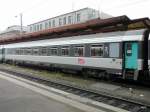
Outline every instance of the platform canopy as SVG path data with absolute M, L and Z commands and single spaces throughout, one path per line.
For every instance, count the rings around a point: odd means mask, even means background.
M 141 29 L 150 29 L 150 19 L 148 18 L 141 18 L 132 20 L 126 16 L 124 15 L 122 16 L 114 17 L 106 19 L 99 19 L 99 18 L 82 23 L 78 24 L 69 25 L 60 27 L 54 28 L 49 29 L 36 32 L 31 33 L 27 33 L 19 36 L 13 37 L 4 38 L 0 38 L 0 44 L 6 44 L 20 42 L 25 41 L 29 41 L 42 39 L 55 38 L 67 37 L 72 36 L 82 35 L 93 34 L 103 32 L 103 33 L 105 32 L 122 31 L 128 30 Z

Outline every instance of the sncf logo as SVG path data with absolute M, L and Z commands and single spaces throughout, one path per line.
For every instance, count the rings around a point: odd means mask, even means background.
M 85 64 L 85 60 L 82 58 L 78 58 L 78 64 Z

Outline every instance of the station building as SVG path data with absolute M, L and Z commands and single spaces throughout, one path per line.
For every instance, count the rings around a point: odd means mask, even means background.
M 21 26 L 17 25 L 12 25 L 14 26 L 10 26 L 5 30 L 1 32 L 0 33 L 0 38 L 6 38 L 13 37 L 20 36 L 20 34 L 23 34 L 27 32 L 27 27 L 23 26 L 22 28 L 22 32 L 21 30 Z
M 31 24 L 27 26 L 28 28 L 28 32 L 35 32 L 47 29 L 59 27 L 68 25 L 80 23 L 85 22 L 89 20 L 96 19 L 96 18 L 105 19 L 112 17 L 111 15 L 104 13 L 103 12 L 99 13 L 99 11 L 91 8 L 86 7 L 88 8 L 84 8 L 79 10 L 74 11 L 61 15 L 54 17 L 41 21 Z

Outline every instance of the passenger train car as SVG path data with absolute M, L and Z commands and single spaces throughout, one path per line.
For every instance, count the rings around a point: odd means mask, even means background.
M 51 67 L 58 68 L 62 70 L 69 70 L 78 71 L 88 75 L 92 74 L 93 76 L 100 77 L 118 77 L 124 79 L 130 79 L 134 80 L 145 79 L 149 78 L 148 70 L 150 66 L 150 52 L 148 52 L 148 48 L 150 49 L 150 40 L 149 31 L 145 29 L 140 30 L 120 31 L 106 33 L 101 33 L 86 35 L 75 36 L 41 40 L 31 41 L 26 42 L 14 43 L 0 46 L 1 48 L 0 52 L 1 54 L 1 60 L 8 62 L 26 63 L 35 64 L 45 65 Z

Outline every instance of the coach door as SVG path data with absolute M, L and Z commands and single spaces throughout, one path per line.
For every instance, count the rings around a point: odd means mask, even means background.
M 133 70 L 137 69 L 138 65 L 137 62 L 138 64 L 138 43 L 136 42 L 126 42 L 125 45 L 125 69 L 131 69 Z
M 6 49 L 2 48 L 2 62 L 4 62 L 5 58 L 5 50 Z

